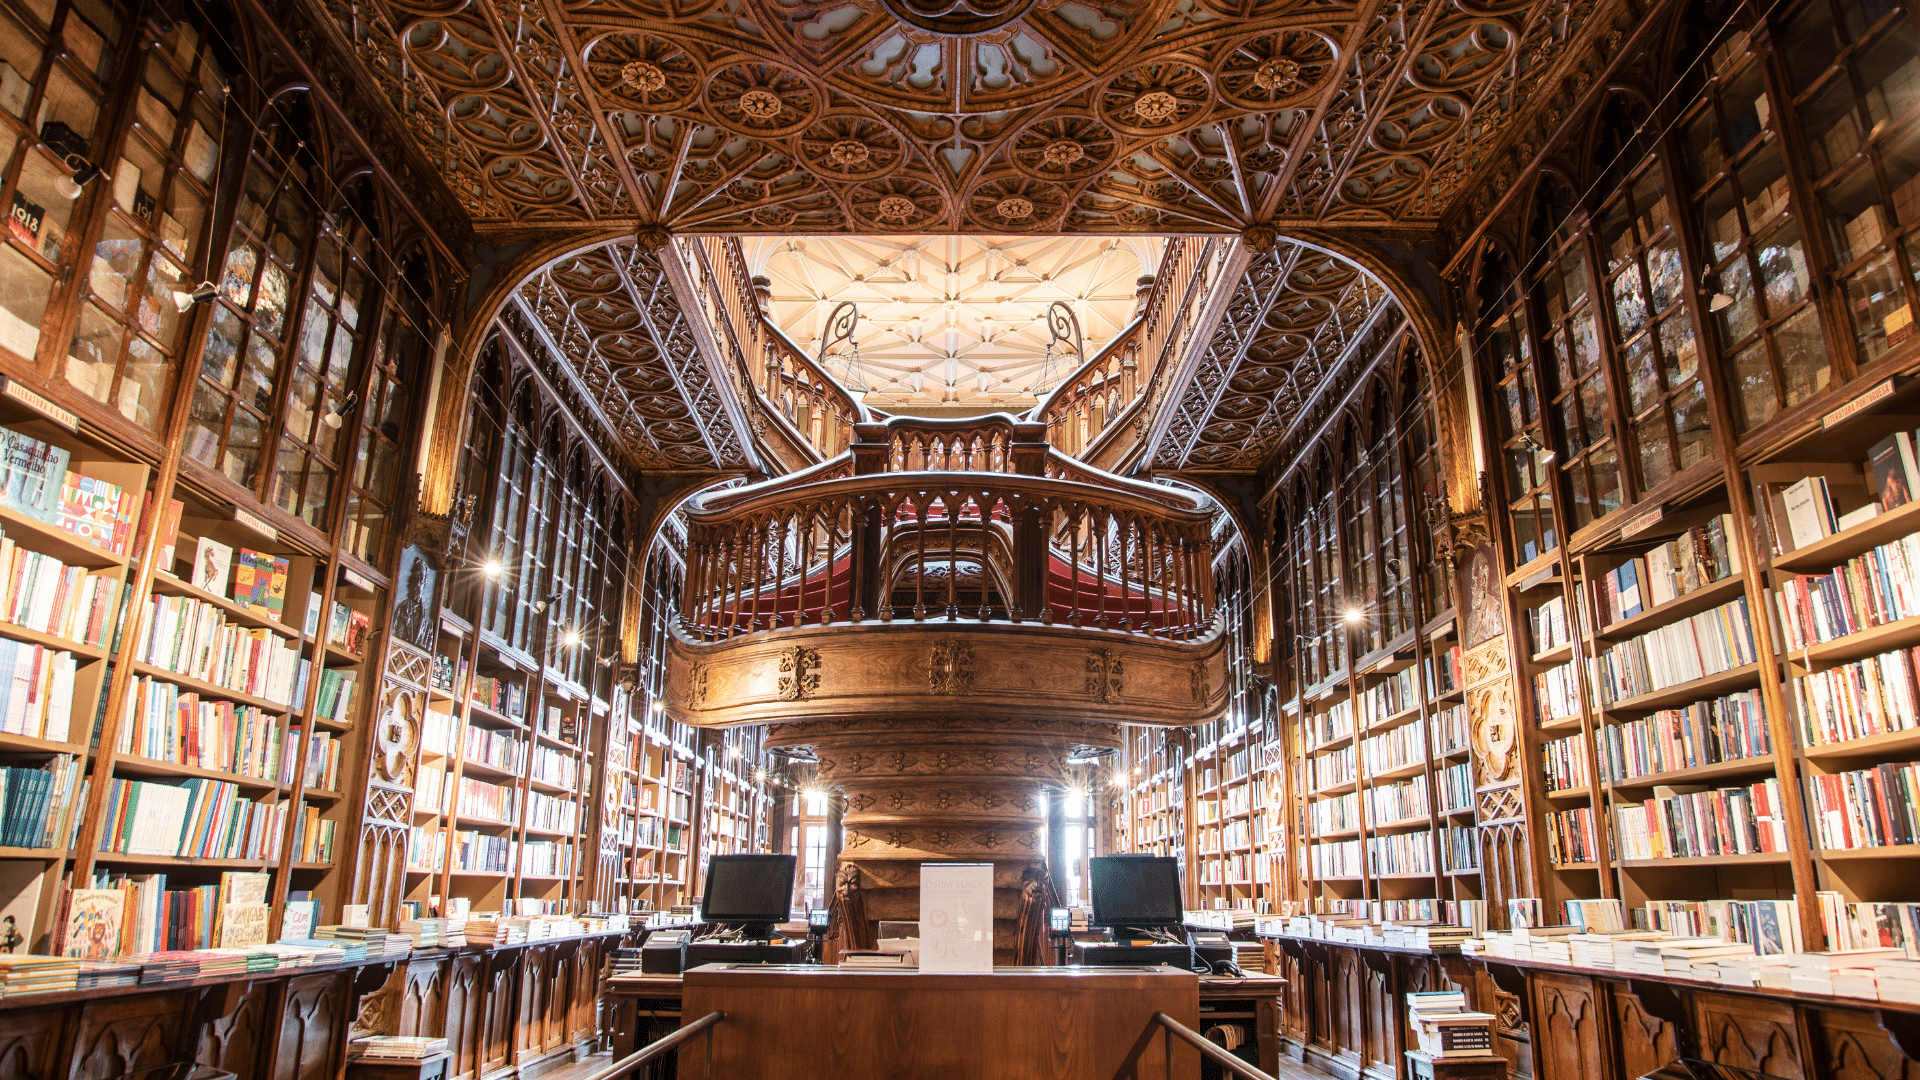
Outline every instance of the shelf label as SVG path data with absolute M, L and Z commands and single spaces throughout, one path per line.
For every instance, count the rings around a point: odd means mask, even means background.
M 1621 540 L 1630 539 L 1649 530 L 1663 520 L 1665 507 L 1661 505 L 1639 515 L 1623 524 L 1620 531 Z
M 341 571 L 343 579 L 347 584 L 368 592 L 375 592 L 376 586 L 372 581 L 350 568 L 342 567 Z
M 1559 569 L 1557 565 L 1549 565 L 1534 573 L 1517 584 L 1517 590 L 1523 592 L 1530 590 L 1552 579 Z
M 271 541 L 278 541 L 277 529 L 259 518 L 242 509 L 236 508 L 233 515 L 233 521 L 255 532 Z
M 46 418 L 53 421 L 70 430 L 77 431 L 77 415 L 56 405 L 45 397 L 21 385 L 11 378 L 6 378 L 4 389 L 5 396 L 39 413 Z
M 1828 430 L 1850 419 L 1869 408 L 1890 397 L 1900 386 L 1902 381 L 1895 377 L 1889 377 L 1845 404 L 1822 416 L 1822 429 Z

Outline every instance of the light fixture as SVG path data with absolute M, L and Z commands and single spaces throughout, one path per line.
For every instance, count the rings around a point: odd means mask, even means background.
M 1365 613 L 1359 606 L 1350 606 L 1344 613 L 1344 621 L 1350 625 L 1357 625 L 1363 622 L 1365 618 Z
M 211 281 L 203 281 L 191 290 L 176 290 L 171 294 L 179 312 L 184 313 L 196 306 L 211 301 L 217 294 L 218 290 Z
M 1711 312 L 1718 312 L 1730 307 L 1735 303 L 1734 298 L 1723 292 L 1715 292 L 1710 298 L 1708 306 Z
M 565 634 L 563 638 L 563 642 L 566 647 L 576 647 L 580 645 L 582 640 L 581 634 L 577 630 L 569 629 Z
M 482 566 L 482 573 L 490 579 L 496 579 L 500 577 L 504 569 L 502 563 L 496 558 L 488 558 Z
M 728 749 L 728 757 L 738 757 L 741 752 L 741 747 L 737 744 L 731 744 Z
M 657 699 L 652 702 L 651 711 L 657 714 L 663 713 L 666 707 L 663 700 Z
M 1124 770 L 1116 769 L 1112 775 L 1112 784 L 1116 787 L 1123 787 L 1127 782 L 1128 776 Z
M 1550 451 L 1534 436 L 1529 432 L 1522 432 L 1518 438 L 1519 447 L 1530 454 L 1541 455 L 1543 461 L 1550 462 L 1555 458 L 1556 454 Z
M 101 175 L 100 168 L 77 154 L 69 154 L 65 159 L 66 166 L 74 171 L 71 175 L 58 178 L 54 184 L 56 191 L 63 197 L 69 200 L 77 199 L 85 185 Z
M 323 416 L 322 421 L 328 428 L 337 430 L 342 426 L 343 418 L 358 402 L 357 392 L 351 392 Z

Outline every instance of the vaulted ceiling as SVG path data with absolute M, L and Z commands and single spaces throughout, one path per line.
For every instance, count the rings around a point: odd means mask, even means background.
M 429 160 L 480 229 L 632 222 L 683 232 L 806 234 L 1081 232 L 1161 233 L 1238 232 L 1255 223 L 1432 223 L 1460 193 L 1576 34 L 1590 0 L 877 0 L 323 0 L 327 10 Z

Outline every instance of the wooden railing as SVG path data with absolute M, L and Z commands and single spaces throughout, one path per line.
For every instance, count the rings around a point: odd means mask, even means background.
M 1198 319 L 1218 255 L 1226 251 L 1223 240 L 1191 237 L 1170 240 L 1153 283 L 1131 322 L 1103 348 L 1057 386 L 1026 415 L 1044 425 L 1049 442 L 1066 454 L 1088 460 L 1118 439 L 1126 424 L 1149 408 L 1162 380 L 1161 373 L 1176 361 Z
M 689 505 L 688 568 L 681 627 L 696 640 L 715 641 L 786 627 L 878 620 L 970 619 L 1094 627 L 1186 641 L 1215 633 L 1212 524 L 1216 509 L 1204 496 L 1098 473 L 1031 440 L 1038 427 L 1004 416 L 944 422 L 901 417 L 857 427 L 849 474 L 843 459 L 802 474 L 699 497 Z
M 852 440 L 852 426 L 867 417 L 863 406 L 815 363 L 767 314 L 765 300 L 747 268 L 737 239 L 708 237 L 686 242 L 686 249 L 695 264 L 694 275 L 710 324 L 728 337 L 736 385 L 756 398 L 764 410 L 784 421 L 788 438 L 808 448 L 812 462 L 823 460 L 844 452 Z

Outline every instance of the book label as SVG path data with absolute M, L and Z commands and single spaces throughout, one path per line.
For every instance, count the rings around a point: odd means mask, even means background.
M 1869 408 L 1889 398 L 1904 382 L 1897 377 L 1890 377 L 1857 396 L 1847 403 L 1822 416 L 1822 429 L 1829 429 L 1850 419 Z
M 24 405 L 50 420 L 70 430 L 77 430 L 77 415 L 56 405 L 44 397 L 30 390 L 11 379 L 5 379 L 3 392 L 7 398 Z

